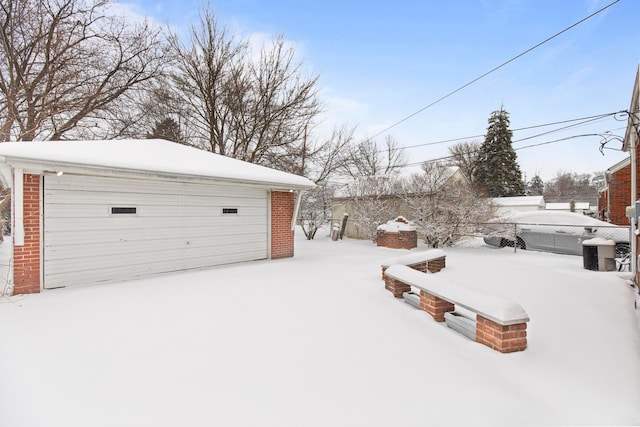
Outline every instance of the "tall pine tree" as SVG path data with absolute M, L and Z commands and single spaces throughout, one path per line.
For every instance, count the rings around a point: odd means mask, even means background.
M 537 173 L 527 184 L 527 196 L 536 196 L 543 195 L 544 189 L 544 182 Z
M 502 108 L 493 112 L 488 120 L 489 125 L 484 141 L 480 147 L 475 174 L 475 182 L 479 187 L 484 188 L 490 197 L 520 196 L 525 194 L 525 189 L 520 168 L 516 159 L 516 154 L 512 146 L 512 133 L 510 127 L 509 113 Z
M 171 118 L 167 118 L 161 121 L 157 121 L 152 131 L 146 135 L 146 139 L 163 139 L 174 142 L 186 145 L 186 141 L 182 134 L 179 124 L 175 120 Z

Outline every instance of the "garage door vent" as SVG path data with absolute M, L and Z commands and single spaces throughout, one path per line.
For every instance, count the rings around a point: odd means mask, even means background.
M 118 215 L 122 214 L 129 215 L 133 215 L 137 214 L 137 208 L 135 207 L 111 207 L 111 214 L 114 215 Z
M 238 213 L 238 208 L 223 208 L 222 211 L 223 214 L 228 215 L 237 215 Z

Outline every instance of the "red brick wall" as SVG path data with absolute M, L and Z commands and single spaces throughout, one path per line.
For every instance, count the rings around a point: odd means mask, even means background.
M 23 187 L 24 199 L 23 205 L 24 213 L 24 225 L 25 237 L 23 246 L 15 246 L 15 241 L 13 251 L 14 269 L 13 276 L 14 284 L 13 295 L 21 294 L 36 293 L 40 292 L 40 192 L 41 176 L 35 175 L 25 174 Z
M 629 225 L 629 220 L 626 216 L 625 208 L 631 204 L 631 166 L 627 164 L 627 166 L 617 171 L 611 175 L 611 180 L 609 186 L 609 221 L 613 224 L 627 226 Z
M 417 247 L 417 231 L 411 231 L 387 232 L 383 230 L 377 230 L 376 241 L 376 246 L 398 249 L 411 249 Z
M 294 208 L 294 194 L 291 192 L 283 192 L 273 191 L 271 194 L 271 259 L 285 258 L 294 256 L 294 233 L 291 228 L 291 224 Z
M 476 341 L 503 353 L 507 353 L 526 350 L 527 345 L 527 340 L 526 323 L 502 326 L 477 314 L 476 331 Z

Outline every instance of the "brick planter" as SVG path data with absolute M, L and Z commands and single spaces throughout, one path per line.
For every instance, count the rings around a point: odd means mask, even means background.
M 527 330 L 528 315 L 519 304 L 501 297 L 483 294 L 450 282 L 439 275 L 425 274 L 406 265 L 395 264 L 388 267 L 385 273 L 386 288 L 399 298 L 406 288 L 405 301 L 428 313 L 435 320 L 439 322 L 447 321 L 449 327 L 482 344 L 502 353 L 522 351 L 527 348 Z M 457 304 L 476 315 L 476 321 L 453 312 Z M 408 290 L 417 287 L 420 291 L 419 298 Z

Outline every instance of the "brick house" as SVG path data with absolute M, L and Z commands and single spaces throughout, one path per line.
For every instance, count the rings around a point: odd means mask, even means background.
M 631 190 L 631 163 L 628 157 L 606 170 L 605 175 L 606 187 L 598 194 L 598 215 L 599 219 L 610 222 L 617 225 L 628 226 L 630 221 L 625 212 L 626 208 L 630 204 Z
M 640 140 L 640 65 L 636 74 L 628 115 L 627 125 L 623 142 L 623 151 L 629 152 L 629 158 L 622 161 L 608 169 L 606 174 L 607 188 L 599 196 L 599 215 L 606 218 L 612 223 L 622 225 L 631 225 L 632 234 L 638 229 L 638 216 L 640 212 L 636 212 L 636 217 L 631 221 L 626 215 L 626 207 L 635 206 L 638 199 L 638 186 L 640 182 L 640 174 L 637 167 L 640 163 L 638 148 Z M 631 260 L 638 260 L 638 237 L 631 239 Z M 637 262 L 631 262 L 632 269 L 636 274 L 636 281 L 638 281 Z
M 127 280 L 178 271 L 206 268 L 218 265 L 264 259 L 290 257 L 294 255 L 294 227 L 301 193 L 315 184 L 305 178 L 163 140 L 119 140 L 115 141 L 78 141 L 10 142 L 0 144 L 0 177 L 5 188 L 11 188 L 13 245 L 12 272 L 13 294 L 36 293 L 44 289 Z

